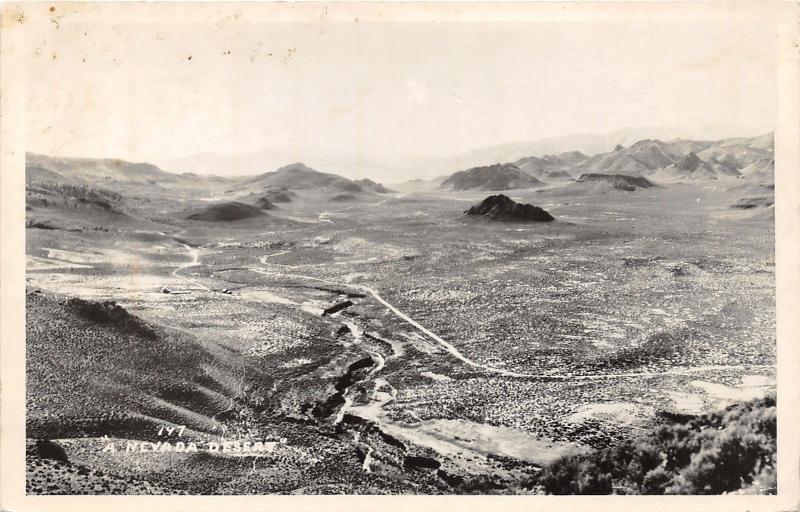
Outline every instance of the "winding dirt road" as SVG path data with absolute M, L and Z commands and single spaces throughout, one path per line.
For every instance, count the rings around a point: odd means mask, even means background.
M 181 279 L 186 282 L 194 285 L 205 291 L 212 291 L 208 287 L 200 283 L 195 280 L 182 275 L 180 273 L 183 269 L 201 265 L 200 261 L 201 249 L 197 247 L 192 247 L 187 244 L 179 244 L 186 249 L 190 256 L 191 260 L 175 268 L 172 275 Z

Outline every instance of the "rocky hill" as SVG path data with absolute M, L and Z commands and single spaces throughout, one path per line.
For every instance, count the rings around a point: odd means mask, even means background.
M 510 222 L 546 222 L 553 221 L 554 217 L 541 208 L 528 204 L 517 203 L 505 195 L 491 195 L 485 199 L 479 204 L 472 207 L 465 211 L 465 215 L 470 216 L 481 216 L 495 221 Z
M 459 190 L 504 190 L 535 187 L 544 185 L 541 181 L 523 171 L 514 164 L 497 164 L 492 166 L 479 167 L 457 172 L 445 179 L 439 187 L 443 189 Z
M 270 201 L 272 203 L 290 203 L 297 194 L 293 192 L 288 190 L 266 190 L 262 196 L 266 200 Z
M 364 190 L 371 191 L 376 193 L 383 194 L 391 193 L 394 191 L 387 188 L 383 185 L 372 180 L 365 178 L 363 179 L 354 181 L 354 183 L 361 187 Z

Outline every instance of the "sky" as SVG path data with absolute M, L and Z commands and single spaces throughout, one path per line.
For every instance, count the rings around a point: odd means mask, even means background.
M 500 21 L 449 21 L 445 18 L 392 21 L 375 17 L 309 15 L 282 22 L 260 17 L 221 15 L 204 20 L 158 19 L 127 21 L 124 16 L 102 20 L 56 12 L 37 14 L 27 32 L 27 150 L 60 156 L 111 157 L 137 161 L 164 161 L 202 154 L 231 155 L 264 151 L 297 156 L 326 154 L 333 158 L 363 158 L 375 161 L 440 157 L 491 145 L 578 133 L 602 133 L 633 126 L 669 126 L 694 139 L 758 134 L 771 132 L 776 115 L 776 37 L 772 25 L 751 20 L 655 19 L 592 21 L 526 21 L 510 16 Z

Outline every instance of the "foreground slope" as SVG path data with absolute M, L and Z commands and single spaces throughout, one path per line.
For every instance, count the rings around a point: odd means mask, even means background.
M 588 455 L 566 456 L 551 465 L 534 481 L 547 492 L 553 494 L 721 494 L 725 493 L 764 494 L 777 494 L 777 409 L 774 395 L 764 398 L 732 405 L 723 410 L 707 414 L 685 421 L 663 426 L 636 439 Z
M 430 478 L 406 480 L 400 454 L 399 477 L 361 471 L 364 456 L 348 432 L 341 433 L 312 421 L 269 416 L 265 409 L 291 402 L 292 396 L 272 400 L 271 395 L 283 387 L 277 381 L 298 371 L 265 364 L 236 349 L 188 334 L 182 329 L 168 329 L 145 321 L 114 304 L 62 298 L 33 291 L 27 295 L 27 492 L 34 494 L 230 494 L 300 493 L 309 494 L 340 492 L 357 494 L 404 493 L 415 490 L 436 493 Z M 313 387 L 325 389 L 326 381 L 317 374 L 301 392 L 313 396 Z
M 212 343 L 199 342 L 182 333 L 146 323 L 115 305 L 60 298 L 38 293 L 28 293 L 26 297 L 27 377 L 27 414 L 28 435 L 34 437 L 60 437 L 99 433 L 112 434 L 147 433 L 160 422 L 186 424 L 191 430 L 210 432 L 218 426 L 213 419 L 215 413 L 226 409 L 231 397 L 237 393 L 241 374 L 241 364 L 232 353 Z M 250 378 L 258 377 L 259 372 L 253 371 Z M 261 385 L 269 385 L 269 380 L 264 380 Z

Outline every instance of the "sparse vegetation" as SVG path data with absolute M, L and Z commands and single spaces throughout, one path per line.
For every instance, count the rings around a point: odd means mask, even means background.
M 92 186 L 71 184 L 51 181 L 36 181 L 27 185 L 27 192 L 30 194 L 40 194 L 44 196 L 58 196 L 63 198 L 85 203 L 94 204 L 106 208 L 110 208 L 114 205 L 121 203 L 124 199 L 122 195 L 111 190 Z
M 86 319 L 102 324 L 111 325 L 124 332 L 135 333 L 151 340 L 155 340 L 157 336 L 153 328 L 139 318 L 130 314 L 123 308 L 112 301 L 108 301 L 101 303 L 75 298 L 69 298 L 66 303 L 67 307 Z
M 49 230 L 53 230 L 62 229 L 53 223 L 48 221 L 28 220 L 26 222 L 26 228 L 42 229 Z
M 655 333 L 641 343 L 631 347 L 626 347 L 601 357 L 599 362 L 605 365 L 626 367 L 639 366 L 669 358 L 680 351 L 686 349 L 692 338 L 693 334 L 691 330 L 686 328 L 680 328 L 674 330 Z
M 769 397 L 732 406 L 723 411 L 701 416 L 688 422 L 662 426 L 647 436 L 621 443 L 611 448 L 597 451 L 589 455 L 567 456 L 546 467 L 536 482 L 549 494 L 717 494 L 738 492 L 764 494 L 776 494 L 776 410 L 774 398 Z
M 276 173 L 213 183 L 212 178 L 185 176 L 197 189 L 159 180 L 153 185 L 132 175 L 96 182 L 123 193 L 126 216 L 108 215 L 102 205 L 33 192 L 28 195 L 28 285 L 44 291 L 27 297 L 28 429 L 30 440 L 50 439 L 64 447 L 69 463 L 48 461 L 30 453 L 31 492 L 332 493 L 543 493 L 545 480 L 533 477 L 542 466 L 551 492 L 710 492 L 766 492 L 775 473 L 768 456 L 772 440 L 753 418 L 727 434 L 724 426 L 735 418 L 700 424 L 695 415 L 715 409 L 732 397 L 774 389 L 774 238 L 769 218 L 733 223 L 743 212 L 729 208 L 744 192 L 702 188 L 702 202 L 681 187 L 662 186 L 572 198 L 559 189 L 513 192 L 517 202 L 539 204 L 560 221 L 552 223 L 471 222 L 460 214 L 487 194 L 447 192 L 395 197 L 361 180 L 347 203 L 331 201 L 348 182 L 295 165 Z M 267 435 L 288 438 L 287 446 L 270 458 L 107 456 L 96 447 L 103 433 L 133 440 L 151 439 L 161 422 L 187 424 L 197 438 Z M 237 201 L 252 209 L 260 197 L 292 200 L 250 221 L 219 223 L 187 221 L 186 216 Z M 717 464 L 748 465 L 735 482 L 712 474 Z M 458 350 L 468 362 L 395 312 L 399 311 Z M 542 180 L 562 166 L 569 156 L 560 155 L 542 167 Z M 541 163 L 532 159 L 517 166 L 525 173 Z M 35 229 L 36 223 L 51 223 L 65 230 Z M 565 452 L 573 455 L 550 466 L 549 462 Z

